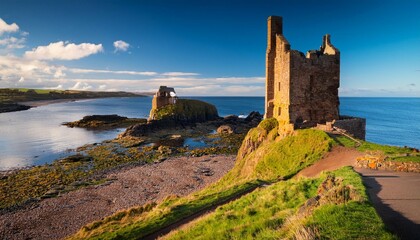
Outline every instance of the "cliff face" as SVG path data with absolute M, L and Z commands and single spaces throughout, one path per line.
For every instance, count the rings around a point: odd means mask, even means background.
M 215 106 L 211 104 L 197 100 L 185 99 L 178 99 L 175 104 L 171 104 L 157 109 L 152 109 L 149 119 L 161 121 L 172 121 L 188 123 L 198 122 L 202 122 L 210 120 L 214 120 L 218 118 L 218 114 L 217 110 Z

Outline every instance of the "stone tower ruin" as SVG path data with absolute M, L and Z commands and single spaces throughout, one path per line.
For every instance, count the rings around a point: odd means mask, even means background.
M 176 103 L 178 99 L 178 98 L 175 92 L 174 88 L 169 87 L 165 86 L 160 86 L 158 90 L 155 94 L 152 100 L 152 106 L 149 117 L 149 120 L 154 120 L 154 112 L 158 109 L 163 107 L 167 105 L 172 105 Z
M 174 89 L 166 86 L 160 86 L 158 90 L 155 94 L 152 101 L 152 109 L 157 109 L 170 104 L 175 104 L 177 99 L 177 96 Z
M 288 41 L 283 35 L 282 26 L 282 18 L 277 16 L 270 16 L 268 19 L 268 41 L 266 57 L 266 91 L 265 114 L 265 118 L 275 117 L 278 121 L 285 131 L 291 131 L 295 128 L 306 126 L 315 125 L 318 123 L 324 124 L 339 118 L 339 103 L 338 92 L 340 77 L 340 51 L 332 45 L 328 34 L 323 37 L 322 45 L 319 50 L 311 50 L 304 54 L 296 50 L 292 50 Z

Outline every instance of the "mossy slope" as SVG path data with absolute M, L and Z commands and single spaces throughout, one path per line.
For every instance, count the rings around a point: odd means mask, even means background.
M 171 105 L 167 105 L 161 108 L 157 109 L 152 109 L 150 116 L 151 119 L 156 120 L 181 121 L 179 122 L 202 122 L 218 118 L 218 113 L 216 108 L 214 105 L 201 101 L 197 100 L 185 99 L 178 99 L 175 104 Z
M 252 179 L 256 178 L 267 181 L 274 181 L 280 179 L 286 179 L 295 174 L 302 169 L 312 164 L 321 158 L 325 153 L 329 151 L 334 142 L 325 132 L 311 129 L 299 130 L 293 135 L 282 138 L 277 135 L 277 124 L 273 123 L 273 119 L 266 119 L 260 123 L 258 127 L 250 130 L 248 134 L 245 138 L 238 154 L 238 158 L 235 167 L 224 177 L 232 181 L 235 179 Z

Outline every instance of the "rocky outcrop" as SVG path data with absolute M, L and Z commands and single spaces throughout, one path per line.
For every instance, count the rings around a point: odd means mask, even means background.
M 298 213 L 300 215 L 309 215 L 316 207 L 327 204 L 342 204 L 351 201 L 361 201 L 365 200 L 361 196 L 355 189 L 352 185 L 348 185 L 344 184 L 342 178 L 337 178 L 332 175 L 328 175 L 326 179 L 322 182 L 318 188 L 316 196 L 309 199 L 299 208 Z
M 256 127 L 260 123 L 262 115 L 257 112 L 252 112 L 246 119 L 240 118 L 234 115 L 230 115 L 223 118 L 218 117 L 213 120 L 214 116 L 209 118 L 205 123 L 209 131 L 218 129 L 219 127 L 224 126 L 215 132 L 222 133 L 235 133 L 239 134 L 248 132 L 250 128 Z M 186 121 L 174 120 L 177 118 L 165 118 L 161 120 L 154 120 L 150 121 L 146 124 L 138 124 L 131 126 L 123 133 L 118 137 L 122 138 L 130 136 L 135 137 L 145 136 L 151 134 L 155 133 L 157 131 L 171 128 L 193 126 L 202 121 L 194 117 L 192 121 Z
M 413 172 L 420 173 L 420 162 L 410 162 L 390 160 L 387 156 L 367 154 L 367 155 L 357 158 L 356 165 L 357 167 L 364 168 L 379 170 L 395 171 L 400 172 Z M 415 153 L 412 155 L 414 156 L 417 154 Z
M 277 135 L 278 121 L 274 118 L 268 118 L 261 121 L 257 127 L 250 130 L 244 140 L 238 154 L 238 158 L 242 158 L 254 151 L 266 140 L 269 140 L 276 137 Z M 253 119 L 259 119 L 258 115 L 255 115 L 254 118 L 249 118 L 248 121 L 253 122 Z
M 257 122 L 259 123 L 263 118 L 263 117 L 260 113 L 256 111 L 252 111 L 245 119 L 246 121 L 253 122 Z
M 13 103 L 2 103 L 4 104 L 0 104 L 0 113 L 8 112 L 19 111 L 27 110 L 31 108 L 32 107 L 24 105 Z
M 160 108 L 152 109 L 149 119 L 161 121 L 165 121 L 187 123 L 191 123 L 202 122 L 212 120 L 219 118 L 217 110 L 215 106 L 211 104 L 201 101 L 197 100 L 185 99 L 178 99 L 175 104 L 170 104 Z
M 233 126 L 229 125 L 221 125 L 221 126 L 217 128 L 217 133 L 220 134 L 230 134 L 234 133 L 234 129 Z
M 220 119 L 219 118 L 217 110 L 215 106 L 202 101 L 186 99 L 178 99 L 175 104 L 171 104 L 157 109 L 152 109 L 151 114 L 147 123 L 134 125 L 128 128 L 120 137 L 133 136 L 144 136 L 155 131 L 165 129 L 177 127 L 182 127 L 208 121 Z
M 62 125 L 65 125 L 69 127 L 76 127 L 93 129 L 102 128 L 110 128 L 125 127 L 138 123 L 146 123 L 147 119 L 143 119 L 129 118 L 125 117 L 114 114 L 115 115 L 91 115 L 83 117 L 82 119 L 77 121 L 65 123 Z

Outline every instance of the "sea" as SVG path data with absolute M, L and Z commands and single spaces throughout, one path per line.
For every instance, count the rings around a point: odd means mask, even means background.
M 65 127 L 61 123 L 75 121 L 87 115 L 102 114 L 115 114 L 132 118 L 147 118 L 151 107 L 151 97 L 136 97 L 134 98 L 111 98 L 84 100 L 46 105 L 24 111 L 4 113 L 0 113 L 0 171 L 45 164 L 74 153 L 76 148 L 86 144 L 97 143 L 114 138 L 126 129 L 118 129 L 99 131 Z M 378 98 L 340 97 L 340 114 L 366 118 L 367 122 L 366 129 L 366 141 L 382 144 L 420 148 L 420 98 Z M 245 117 L 252 111 L 264 112 L 264 97 L 186 97 L 192 99 L 196 99 L 208 102 L 216 106 L 220 116 L 235 115 Z

